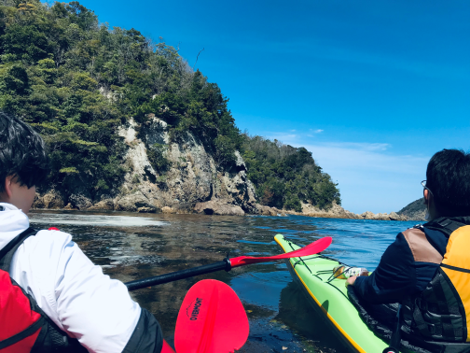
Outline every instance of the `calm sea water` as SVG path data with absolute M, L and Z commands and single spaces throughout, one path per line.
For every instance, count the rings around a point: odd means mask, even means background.
M 33 227 L 46 228 L 53 226 L 70 233 L 85 253 L 109 275 L 125 282 L 219 261 L 229 253 L 230 257 L 245 255 L 275 255 L 282 252 L 272 238 L 279 232 L 299 245 L 306 245 L 324 236 L 333 236 L 333 243 L 324 253 L 349 264 L 375 269 L 382 253 L 400 231 L 412 226 L 417 222 L 398 222 L 313 218 L 297 216 L 279 217 L 256 216 L 238 217 L 183 215 L 66 212 L 36 211 L 30 215 Z M 229 284 L 237 293 L 244 304 L 250 321 L 250 337 L 241 352 L 251 353 L 276 352 L 348 352 L 346 348 L 318 310 L 314 310 L 300 288 L 291 278 L 284 262 L 274 262 L 240 267 L 228 272 L 220 272 L 143 289 L 132 292 L 133 298 L 155 315 L 161 324 L 166 338 L 172 344 L 177 314 L 185 294 L 192 285 L 202 278 L 214 278 Z

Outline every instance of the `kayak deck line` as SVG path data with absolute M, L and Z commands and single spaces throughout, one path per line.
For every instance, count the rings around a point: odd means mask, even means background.
M 289 262 L 292 268 L 296 273 L 298 278 L 302 283 L 305 288 L 321 310 L 327 315 L 329 319 L 335 326 L 343 335 L 349 342 L 351 344 L 361 353 L 368 353 L 360 347 L 341 327 L 328 312 L 318 300 L 308 287 L 307 285 L 298 273 L 294 266 Z M 286 252 L 287 252 L 283 245 L 277 240 L 276 236 L 274 239 L 281 248 Z M 322 280 L 319 276 L 316 275 L 309 269 L 312 275 L 317 277 Z
M 349 266 L 336 259 L 319 254 L 316 254 L 309 258 L 308 257 L 300 258 L 297 262 L 293 264 L 291 262 L 291 266 L 295 269 L 295 267 L 298 263 L 302 262 L 309 271 L 311 275 L 317 277 L 321 281 L 332 286 L 336 290 L 348 300 L 350 298 L 337 287 L 330 282 L 335 278 L 333 271 L 329 270 L 317 271 L 314 273 L 305 262 L 304 260 L 326 259 L 330 260 L 335 261 L 348 267 Z M 331 272 L 330 277 L 326 281 L 318 275 L 321 274 L 328 274 Z M 292 250 L 296 250 L 295 249 L 292 242 L 284 238 L 290 246 Z M 279 243 L 279 244 L 285 252 L 287 250 Z
M 345 280 L 336 278 L 333 273 L 333 268 L 342 262 L 335 259 L 319 254 L 312 257 L 294 258 L 287 262 L 289 271 L 294 279 L 299 281 L 312 299 L 315 304 L 325 313 L 327 318 L 338 331 L 346 343 L 354 350 L 361 353 L 372 353 L 381 352 L 389 345 L 376 336 L 361 319 L 357 311 L 350 301 L 346 291 Z M 281 234 L 277 234 L 274 239 L 279 246 L 286 252 L 290 251 L 289 247 L 293 249 L 298 249 L 299 247 L 285 238 Z M 326 302 L 326 307 L 321 302 Z

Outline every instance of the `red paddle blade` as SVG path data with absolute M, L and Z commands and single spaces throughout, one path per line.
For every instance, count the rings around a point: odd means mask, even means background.
M 304 247 L 297 250 L 282 254 L 274 256 L 264 257 L 257 257 L 243 256 L 230 259 L 231 267 L 236 267 L 248 264 L 263 262 L 273 261 L 290 258 L 307 256 L 319 253 L 319 252 L 323 251 L 330 245 L 332 241 L 332 237 L 324 237 Z
M 175 353 L 174 351 L 165 340 L 163 340 L 163 344 L 162 348 L 161 353 Z
M 209 279 L 200 281 L 193 286 L 187 293 L 179 312 L 175 332 L 175 350 L 180 353 L 228 353 L 240 349 L 247 340 L 249 332 L 249 323 L 243 306 L 237 295 L 228 285 L 219 281 Z

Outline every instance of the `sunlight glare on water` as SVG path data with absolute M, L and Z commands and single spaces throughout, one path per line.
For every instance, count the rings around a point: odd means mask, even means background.
M 30 216 L 31 222 L 42 224 L 48 224 L 52 225 L 56 224 L 69 225 L 81 225 L 101 227 L 134 227 L 157 226 L 169 225 L 169 223 L 155 220 L 155 218 L 130 216 L 112 215 L 95 215 L 91 214 L 89 215 L 69 213 L 60 214 L 48 213 L 32 213 Z

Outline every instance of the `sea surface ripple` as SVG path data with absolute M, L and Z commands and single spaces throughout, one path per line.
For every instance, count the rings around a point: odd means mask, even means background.
M 258 216 L 235 217 L 225 216 L 178 215 L 118 213 L 113 212 L 103 213 L 54 211 L 33 211 L 30 215 L 32 225 L 37 228 L 56 227 L 73 235 L 73 239 L 87 255 L 109 275 L 125 282 L 198 266 L 221 260 L 228 254 L 232 257 L 243 255 L 266 256 L 280 254 L 281 250 L 272 238 L 279 232 L 299 245 L 306 245 L 324 236 L 333 236 L 333 243 L 324 253 L 348 264 L 375 269 L 384 250 L 392 243 L 399 232 L 413 226 L 417 222 L 401 222 L 316 218 L 297 216 L 278 217 Z M 187 290 L 201 278 L 214 278 L 227 283 L 237 292 L 247 311 L 250 322 L 250 335 L 247 343 L 240 352 L 348 352 L 321 314 L 310 308 L 310 302 L 290 276 L 285 263 L 280 261 L 240 267 L 228 272 L 220 272 L 196 277 L 136 291 L 131 293 L 134 299 L 156 316 L 163 328 L 166 339 L 171 343 L 178 311 Z

